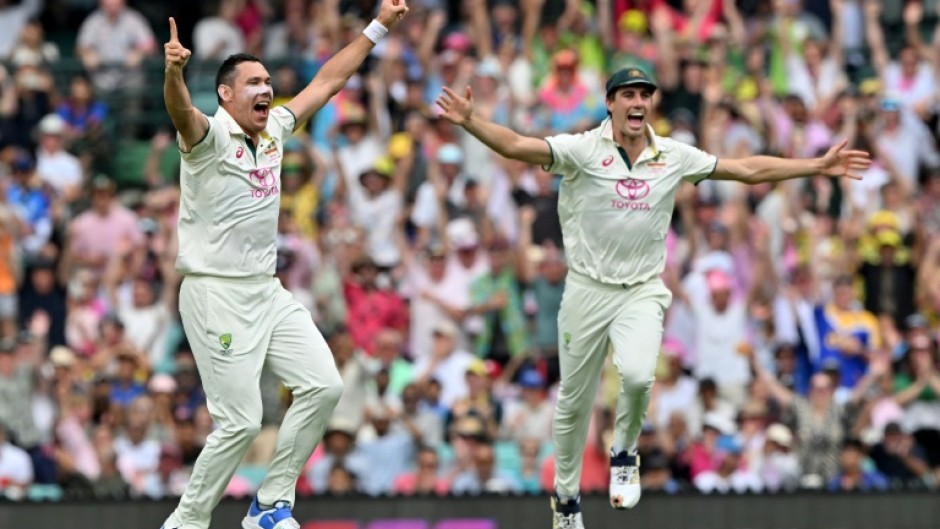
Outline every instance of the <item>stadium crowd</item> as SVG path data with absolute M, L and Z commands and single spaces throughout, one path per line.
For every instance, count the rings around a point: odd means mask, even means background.
M 841 138 L 872 153 L 875 163 L 862 182 L 818 178 L 752 187 L 708 181 L 681 189 L 677 199 L 664 278 L 674 293 L 648 416 L 638 445 L 647 491 L 772 492 L 805 488 L 839 490 L 935 487 L 940 475 L 940 91 L 940 32 L 936 0 L 463 0 L 410 0 L 412 11 L 339 95 L 284 146 L 277 277 L 308 308 L 331 346 L 346 389 L 326 434 L 299 481 L 301 493 L 428 494 L 543 491 L 552 485 L 551 424 L 559 348 L 556 317 L 567 270 L 557 208 L 559 178 L 537 167 L 501 159 L 442 119 L 433 103 L 442 86 L 473 86 L 478 113 L 533 136 L 589 130 L 606 117 L 602 86 L 609 73 L 629 64 L 647 69 L 659 82 L 654 130 L 725 158 L 767 153 L 791 157 L 815 157 Z M 227 54 L 248 50 L 268 62 L 279 102 L 286 101 L 371 19 L 372 0 L 221 0 L 166 14 L 151 2 L 0 0 L 0 321 L 0 494 L 10 498 L 158 497 L 179 494 L 213 425 L 176 306 L 180 278 L 174 269 L 179 176 L 161 174 L 158 161 L 175 147 L 165 122 L 134 132 L 152 142 L 142 181 L 130 184 L 107 165 L 116 138 L 109 125 L 163 104 L 146 96 L 146 86 L 163 83 L 158 52 L 170 13 L 181 23 L 181 38 L 205 69 L 190 78 L 197 104 L 214 113 L 213 71 Z M 276 380 L 265 378 L 263 427 L 226 493 L 250 496 L 261 481 L 289 395 Z M 606 490 L 610 432 L 619 382 L 610 368 L 598 390 L 581 487 L 585 491 Z M 53 75 L 68 56 L 44 34 L 71 19 L 82 21 L 72 36 L 83 72 L 59 84 Z M 103 102 L 119 92 L 129 104 L 113 109 Z

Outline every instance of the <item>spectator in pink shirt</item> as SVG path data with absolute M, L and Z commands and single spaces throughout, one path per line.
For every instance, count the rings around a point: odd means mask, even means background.
M 383 328 L 391 328 L 403 332 L 407 330 L 408 320 L 408 309 L 401 297 L 393 290 L 383 285 L 384 280 L 380 274 L 380 270 L 371 258 L 366 257 L 355 263 L 352 268 L 352 275 L 344 280 L 344 292 L 348 308 L 348 322 L 357 322 L 348 329 L 356 345 L 371 355 L 374 349 L 376 337 Z
M 440 472 L 439 457 L 435 449 L 428 447 L 423 447 L 417 453 L 417 469 L 413 472 L 402 474 L 395 479 L 392 492 L 396 494 L 409 495 L 445 495 L 450 492 L 450 483 Z
M 72 265 L 87 266 L 91 268 L 98 274 L 102 274 L 109 259 L 116 256 L 124 244 L 136 248 L 145 241 L 138 225 L 136 215 L 114 200 L 115 184 L 109 178 L 99 175 L 92 180 L 92 208 L 73 219 L 69 231 L 70 243 L 68 249 Z

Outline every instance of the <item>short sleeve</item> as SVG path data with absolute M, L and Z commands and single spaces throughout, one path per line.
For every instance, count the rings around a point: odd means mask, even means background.
M 289 138 L 294 132 L 297 120 L 293 112 L 285 106 L 279 106 L 271 110 L 269 117 L 278 127 L 280 134 L 280 139 Z
M 133 46 L 137 49 L 147 49 L 153 47 L 155 43 L 155 37 L 149 24 L 144 16 L 135 12 L 129 19 L 132 32 L 134 36 Z
M 550 148 L 552 156 L 552 163 L 544 169 L 554 174 L 570 175 L 575 172 L 580 164 L 583 147 L 583 134 L 574 135 L 570 134 L 562 134 L 549 137 L 545 140 L 548 144 Z
M 675 148 L 678 155 L 681 169 L 681 176 L 683 180 L 696 184 L 712 175 L 717 168 L 718 158 L 699 149 L 679 142 L 674 142 Z
M 193 165 L 197 165 L 203 162 L 214 159 L 214 155 L 218 150 L 222 144 L 222 140 L 221 136 L 225 134 L 223 126 L 213 117 L 207 116 L 208 128 L 204 137 L 193 145 L 189 151 L 185 151 L 183 145 L 181 136 L 177 133 L 177 143 L 180 151 L 182 162 Z
M 94 15 L 90 16 L 81 24 L 77 38 L 77 46 L 82 47 L 88 47 L 94 44 L 95 27 L 97 22 L 97 18 Z

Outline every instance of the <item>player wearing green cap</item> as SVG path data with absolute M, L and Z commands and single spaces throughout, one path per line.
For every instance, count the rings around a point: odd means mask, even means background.
M 871 162 L 866 152 L 845 150 L 846 141 L 833 147 L 822 158 L 793 160 L 763 156 L 723 160 L 670 138 L 656 136 L 649 122 L 656 82 L 641 68 L 626 68 L 611 75 L 607 83 L 606 103 L 609 115 L 597 128 L 581 134 L 561 134 L 543 139 L 523 136 L 475 115 L 470 87 L 461 96 L 446 86 L 437 101 L 446 119 L 460 126 L 502 156 L 545 167 L 548 171 L 563 175 L 558 208 L 570 268 L 559 315 L 561 379 L 553 427 L 556 463 L 553 528 L 583 529 L 579 503 L 579 482 L 592 405 L 609 346 L 621 380 L 611 457 L 610 502 L 617 509 L 631 508 L 640 500 L 639 463 L 635 445 L 645 417 L 662 335 L 663 317 L 673 297 L 660 278 L 665 266 L 665 240 L 678 187 L 683 181 L 695 183 L 707 178 L 753 184 L 820 175 L 858 179 Z

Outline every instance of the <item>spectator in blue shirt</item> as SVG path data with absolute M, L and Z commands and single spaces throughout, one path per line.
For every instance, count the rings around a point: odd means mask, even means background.
M 866 456 L 866 447 L 861 441 L 854 439 L 849 439 L 843 445 L 840 457 L 840 471 L 830 482 L 828 488 L 832 491 L 873 491 L 886 490 L 888 486 L 888 481 L 886 477 L 875 469 L 867 469 L 864 461 Z
M 497 468 L 494 449 L 491 443 L 481 443 L 475 447 L 473 455 L 473 467 L 457 476 L 452 485 L 452 493 L 458 495 L 462 494 L 501 493 L 516 493 L 521 491 L 521 486 L 512 472 L 504 468 Z
M 114 379 L 111 383 L 111 403 L 121 407 L 125 407 L 136 398 L 146 393 L 144 386 L 135 380 L 134 376 L 138 366 L 138 356 L 132 351 L 123 350 L 118 353 L 117 359 L 118 361 L 118 367 L 116 375 Z
M 51 199 L 39 185 L 39 181 L 36 177 L 34 160 L 30 154 L 24 151 L 20 151 L 15 156 L 11 164 L 12 177 L 6 187 L 6 200 L 15 209 L 25 225 L 25 233 L 21 243 L 27 254 L 34 255 L 49 239 L 52 232 L 52 224 L 50 216 Z

